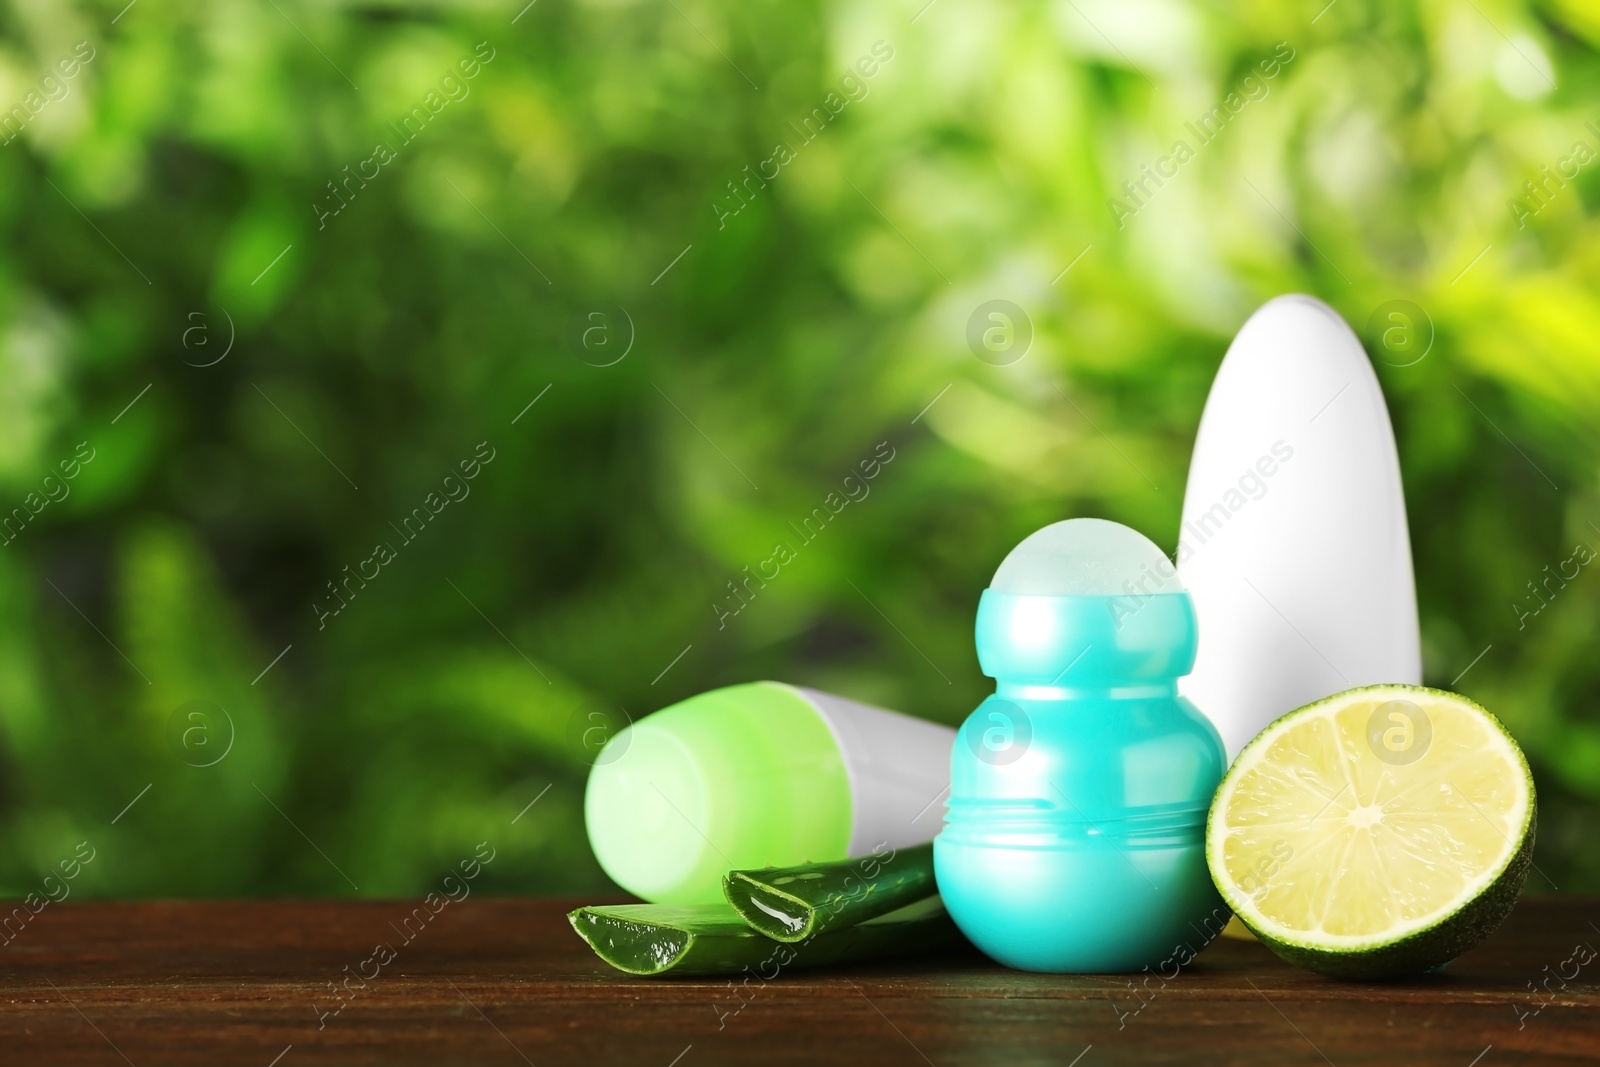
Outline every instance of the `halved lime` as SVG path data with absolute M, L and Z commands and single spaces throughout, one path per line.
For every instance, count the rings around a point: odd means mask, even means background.
M 1346 978 L 1383 979 L 1419 973 L 1445 964 L 1492 932 L 1514 905 L 1532 861 L 1536 807 L 1532 776 L 1521 750 L 1500 722 L 1471 700 L 1447 692 L 1405 685 L 1381 685 L 1347 691 L 1301 708 L 1274 721 L 1243 750 L 1224 777 L 1212 804 L 1207 827 L 1207 859 L 1214 882 L 1239 919 L 1283 959 L 1322 973 Z

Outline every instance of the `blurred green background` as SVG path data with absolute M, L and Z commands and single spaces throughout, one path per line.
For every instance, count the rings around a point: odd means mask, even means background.
M 1009 546 L 1041 524 L 1079 514 L 1123 520 L 1174 550 L 1188 457 L 1211 376 L 1247 314 L 1280 292 L 1316 293 L 1364 334 L 1390 401 L 1404 467 L 1430 684 L 1459 686 L 1506 719 L 1536 768 L 1542 803 L 1538 866 L 1563 891 L 1600 889 L 1591 828 L 1600 802 L 1600 581 L 1586 570 L 1519 630 L 1530 583 L 1600 538 L 1596 428 L 1600 423 L 1600 173 L 1574 146 L 1600 153 L 1600 18 L 1581 2 L 1189 4 L 1176 0 L 713 5 L 702 0 L 377 3 L 11 0 L 0 17 L 0 225 L 0 504 L 12 518 L 0 545 L 0 890 L 23 895 L 85 839 L 98 851 L 72 887 L 80 896 L 416 895 L 485 840 L 498 851 L 478 885 L 500 893 L 581 893 L 607 888 L 582 836 L 581 785 L 596 742 L 620 723 L 712 686 L 762 678 L 797 681 L 955 724 L 986 692 L 970 642 L 976 596 Z M 854 503 L 735 616 L 728 589 L 885 441 L 895 457 Z M 972 310 L 991 298 L 1017 303 L 1034 330 L 1026 357 L 1002 367 L 976 358 L 964 337 Z M 1197 151 L 1133 212 L 1124 188 L 1183 138 Z M 1204 146 L 1184 126 L 1220 106 L 1227 126 Z M 339 611 L 328 583 L 375 571 Z M 493 454 L 468 482 L 460 463 Z

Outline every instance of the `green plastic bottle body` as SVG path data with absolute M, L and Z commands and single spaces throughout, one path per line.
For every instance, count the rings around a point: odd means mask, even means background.
M 829 862 L 928 842 L 938 830 L 937 802 L 949 785 L 949 755 L 955 732 L 950 728 L 814 690 L 760 681 L 704 693 L 650 715 L 618 734 L 603 750 L 588 782 L 584 811 L 591 844 L 603 868 L 621 887 L 653 903 L 706 904 L 723 901 L 722 878 L 730 871 Z
M 586 788 L 585 813 L 590 842 L 604 871 L 622 887 L 653 904 L 721 904 L 722 878 L 730 870 L 844 859 L 850 840 L 852 820 L 851 792 L 843 760 L 827 724 L 798 689 L 776 683 L 758 682 L 706 692 L 642 719 L 617 736 L 594 768 Z

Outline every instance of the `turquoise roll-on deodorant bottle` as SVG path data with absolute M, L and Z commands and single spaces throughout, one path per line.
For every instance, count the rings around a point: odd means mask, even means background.
M 962 725 L 954 747 L 946 824 L 934 843 L 938 888 L 954 921 L 975 944 L 1000 963 L 1025 970 L 1081 973 L 1134 971 L 1192 957 L 1226 922 L 1227 914 L 1208 874 L 1203 844 L 1208 806 L 1225 768 L 1223 743 L 1206 717 L 1177 693 L 1176 682 L 1193 667 L 1197 646 L 1195 613 L 1171 563 L 1151 541 L 1126 526 L 1098 519 L 1074 519 L 1047 526 L 1022 541 L 1004 560 L 977 608 L 976 643 L 981 668 L 998 686 Z

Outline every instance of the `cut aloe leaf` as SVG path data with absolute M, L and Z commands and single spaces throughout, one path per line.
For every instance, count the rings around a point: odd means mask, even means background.
M 727 904 L 693 905 L 621 905 L 578 908 L 567 916 L 575 929 L 606 963 L 626 973 L 643 976 L 667 974 L 683 976 L 753 973 L 767 981 L 789 967 L 813 967 L 839 963 L 866 962 L 954 947 L 962 943 L 961 936 L 937 897 L 930 897 L 868 922 L 818 935 L 800 944 L 779 943 L 751 929 Z
M 847 928 L 893 911 L 936 893 L 931 843 L 888 854 L 820 864 L 730 872 L 724 879 L 724 896 L 746 923 L 766 936 L 784 943 L 795 943 L 828 931 Z

